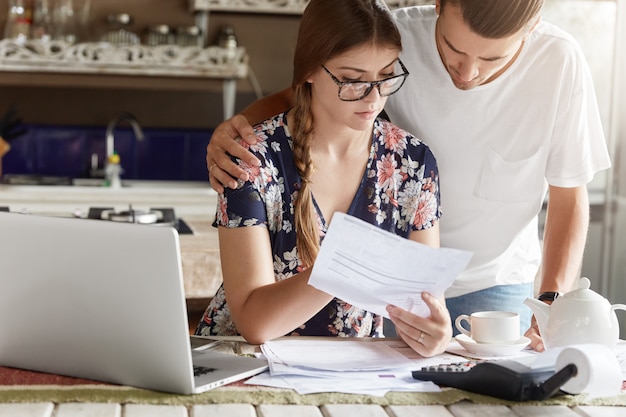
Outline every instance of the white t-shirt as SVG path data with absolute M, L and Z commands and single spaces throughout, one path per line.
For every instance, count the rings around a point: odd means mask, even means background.
M 402 35 L 403 49 L 401 57 L 410 74 L 401 91 L 389 97 L 385 108 L 392 122 L 417 136 L 430 146 L 438 162 L 443 215 L 440 222 L 442 246 L 464 249 L 474 252 L 471 262 L 445 295 L 450 298 L 497 285 L 533 282 L 541 260 L 537 215 L 541 209 L 549 184 L 559 187 L 574 187 L 588 183 L 596 172 L 611 167 L 590 73 L 580 48 L 571 36 L 554 26 L 542 21 L 530 35 L 519 56 L 509 69 L 492 82 L 466 91 L 455 88 L 441 61 L 435 42 L 435 6 L 418 6 L 394 10 L 394 17 Z

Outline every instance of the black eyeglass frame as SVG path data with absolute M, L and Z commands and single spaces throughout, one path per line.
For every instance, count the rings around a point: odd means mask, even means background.
M 338 92 L 338 97 L 340 100 L 349 102 L 362 100 L 370 94 L 374 87 L 377 87 L 380 97 L 386 97 L 396 93 L 402 87 L 410 73 L 408 71 L 402 61 L 398 58 L 398 62 L 403 72 L 404 73 L 396 75 L 377 81 L 341 81 L 323 65 L 320 65 L 337 85 L 339 87 Z M 361 97 L 354 99 L 345 99 L 341 97 L 341 91 L 344 86 L 352 84 L 370 84 Z M 399 78 L 403 77 L 402 82 L 398 88 L 389 94 L 381 94 L 380 85 L 393 79 Z

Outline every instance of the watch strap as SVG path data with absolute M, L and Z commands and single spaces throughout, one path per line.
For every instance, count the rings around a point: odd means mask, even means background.
M 561 294 L 558 292 L 543 292 L 538 295 L 537 299 L 541 301 L 553 301 L 557 299 Z

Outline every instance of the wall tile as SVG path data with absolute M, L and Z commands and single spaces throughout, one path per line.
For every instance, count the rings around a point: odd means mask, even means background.
M 189 134 L 188 138 L 189 144 L 185 158 L 187 162 L 185 169 L 186 178 L 190 180 L 204 181 L 208 180 L 208 175 L 206 163 L 206 148 L 209 142 L 212 132 L 202 131 L 196 131 Z
M 132 174 L 134 178 L 157 180 L 183 180 L 185 163 L 184 158 L 186 143 L 186 136 L 183 132 L 165 131 L 155 131 L 153 132 L 146 132 L 146 138 L 142 141 L 135 141 L 137 151 L 134 170 Z
M 3 174 L 25 174 L 79 178 L 90 177 L 92 155 L 97 155 L 98 166 L 102 168 L 106 152 L 105 127 L 29 125 L 27 133 L 11 142 L 11 150 L 3 158 Z M 131 128 L 121 127 L 115 130 L 115 142 L 114 149 L 118 152 L 124 172 L 122 178 L 131 179 L 190 181 L 207 181 L 205 157 L 206 147 L 213 130 L 167 129 L 144 129 L 145 139 L 138 142 Z

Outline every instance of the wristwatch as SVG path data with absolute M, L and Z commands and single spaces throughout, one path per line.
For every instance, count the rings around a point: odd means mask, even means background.
M 551 302 L 557 299 L 561 294 L 562 293 L 556 292 L 543 292 L 538 295 L 537 299 L 544 302 L 549 301 Z

